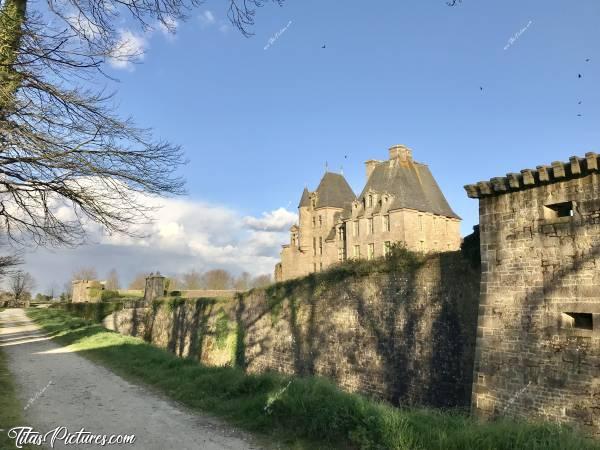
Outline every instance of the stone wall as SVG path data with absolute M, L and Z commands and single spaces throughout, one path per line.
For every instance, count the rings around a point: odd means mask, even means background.
M 473 395 L 473 411 L 480 416 L 499 416 L 534 417 L 580 425 L 593 434 L 600 435 L 600 180 L 596 154 L 587 154 L 587 161 L 572 157 L 570 163 L 554 163 L 552 168 L 540 166 L 537 171 L 527 170 L 467 187 L 470 196 L 479 198 L 482 266 L 481 302 L 478 326 Z
M 153 303 L 150 307 L 119 311 L 105 318 L 105 326 L 127 334 L 136 335 L 184 357 L 193 357 L 208 365 L 231 364 L 241 366 L 250 372 L 274 370 L 292 374 L 327 376 L 347 390 L 365 393 L 396 403 L 467 407 L 470 402 L 480 276 L 457 252 L 432 256 L 418 269 L 412 270 L 357 274 L 330 271 L 240 294 L 233 300 L 220 299 L 174 300 Z
M 104 288 L 104 286 L 99 280 L 74 280 L 72 283 L 72 303 L 84 303 L 88 302 L 93 303 L 100 302 Z

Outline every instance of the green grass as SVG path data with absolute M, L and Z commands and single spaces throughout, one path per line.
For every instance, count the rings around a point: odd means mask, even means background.
M 420 409 L 399 409 L 342 391 L 326 380 L 317 378 L 294 378 L 272 373 L 249 375 L 233 367 L 205 367 L 190 359 L 182 359 L 146 343 L 140 339 L 111 332 L 98 325 L 59 310 L 36 310 L 28 310 L 29 315 L 50 332 L 56 333 L 55 339 L 88 357 L 135 381 L 141 381 L 191 408 L 209 412 L 245 429 L 294 449 L 480 449 L 484 450 L 503 449 L 575 450 L 600 448 L 598 444 L 585 439 L 569 428 L 545 423 L 536 424 L 504 421 L 481 423 L 460 413 Z
M 15 441 L 8 438 L 8 430 L 13 427 L 27 425 L 23 418 L 23 407 L 16 396 L 16 391 L 12 376 L 8 369 L 6 356 L 0 348 L 0 429 L 4 430 L 0 432 L 0 449 L 6 449 L 15 448 Z M 26 446 L 25 449 L 29 449 L 32 447 Z

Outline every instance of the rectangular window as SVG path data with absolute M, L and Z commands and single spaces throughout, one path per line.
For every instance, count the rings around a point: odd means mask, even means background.
M 312 217 L 312 225 L 314 229 L 316 226 L 316 218 L 314 217 Z
M 316 239 L 317 238 L 313 237 L 313 255 L 316 255 Z
M 338 261 L 342 262 L 343 261 L 345 260 L 345 253 L 343 248 L 339 248 L 338 251 Z
M 360 245 L 355 245 L 353 248 L 353 257 L 357 259 L 360 258 Z
M 368 221 L 367 235 L 368 234 L 373 234 L 374 230 L 373 225 L 373 218 L 369 218 Z
M 344 230 L 343 226 L 341 226 L 338 231 L 338 237 L 340 241 L 344 241 Z
M 323 246 L 322 237 L 319 237 L 319 254 L 322 255 L 323 253 Z
M 564 314 L 567 324 L 572 328 L 582 330 L 593 330 L 593 315 L 590 313 L 580 313 L 568 312 Z
M 319 215 L 319 227 L 322 227 L 323 223 L 322 217 L 323 216 Z
M 372 243 L 370 244 L 368 244 L 368 259 L 370 260 L 374 258 L 374 244 Z
M 319 270 L 322 271 L 323 269 L 323 265 L 322 261 L 319 265 Z
M 353 222 L 353 236 L 359 236 L 359 222 L 358 220 Z
M 383 215 L 383 230 L 387 232 L 391 231 L 390 230 L 390 219 L 389 215 L 385 215 L 384 217 Z
M 388 256 L 390 254 L 391 246 L 391 241 L 385 241 L 384 244 L 383 248 L 383 252 L 384 256 Z
M 569 202 L 564 202 L 546 205 L 544 207 L 544 219 L 554 219 L 562 217 L 572 217 L 574 214 L 574 202 L 568 201 Z
M 316 272 L 317 270 L 317 264 L 315 263 L 313 263 L 313 272 Z
M 373 197 L 374 196 L 370 195 L 368 197 L 368 206 L 371 207 L 373 206 Z

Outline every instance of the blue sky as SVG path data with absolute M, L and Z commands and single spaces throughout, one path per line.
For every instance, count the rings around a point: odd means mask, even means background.
M 283 208 L 294 212 L 304 186 L 315 189 L 327 161 L 332 172 L 342 166 L 350 185 L 359 193 L 365 181 L 364 160 L 386 158 L 389 145 L 404 144 L 412 148 L 415 160 L 428 164 L 454 210 L 463 218 L 463 236 L 477 223 L 477 202 L 467 198 L 462 185 L 591 151 L 600 151 L 600 91 L 597 87 L 600 71 L 600 3 L 596 1 L 466 1 L 449 8 L 443 0 L 355 2 L 288 0 L 282 8 L 268 4 L 257 12 L 253 38 L 246 39 L 227 21 L 225 1 L 209 1 L 191 13 L 187 22 L 179 23 L 175 37 L 132 29 L 145 51 L 143 61 L 134 67 L 107 68 L 120 82 L 109 87 L 117 89 L 120 114 L 133 116 L 140 125 L 154 127 L 156 135 L 182 145 L 191 161 L 184 170 L 190 202 L 230 210 L 232 219 L 246 221 Z M 98 249 L 91 245 L 78 251 L 55 251 L 53 258 L 64 261 L 63 272 Z M 268 252 L 274 262 L 285 223 L 270 240 Z M 129 262 L 128 274 L 140 268 L 138 262 Z M 205 258 L 199 269 L 210 268 L 210 258 Z M 111 257 L 98 270 L 108 270 Z M 191 255 L 184 268 L 195 266 Z M 232 270 L 249 268 L 231 263 Z M 277 39 L 264 49 L 279 31 Z M 508 48 L 509 40 L 520 34 Z M 236 233 L 235 242 L 244 242 Z

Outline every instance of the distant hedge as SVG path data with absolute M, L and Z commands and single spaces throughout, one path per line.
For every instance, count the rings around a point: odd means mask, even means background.
M 56 304 L 56 307 L 63 309 L 77 316 L 100 324 L 104 318 L 114 312 L 123 309 L 124 305 L 124 301 L 118 301 L 116 302 L 81 303 L 64 303 Z

